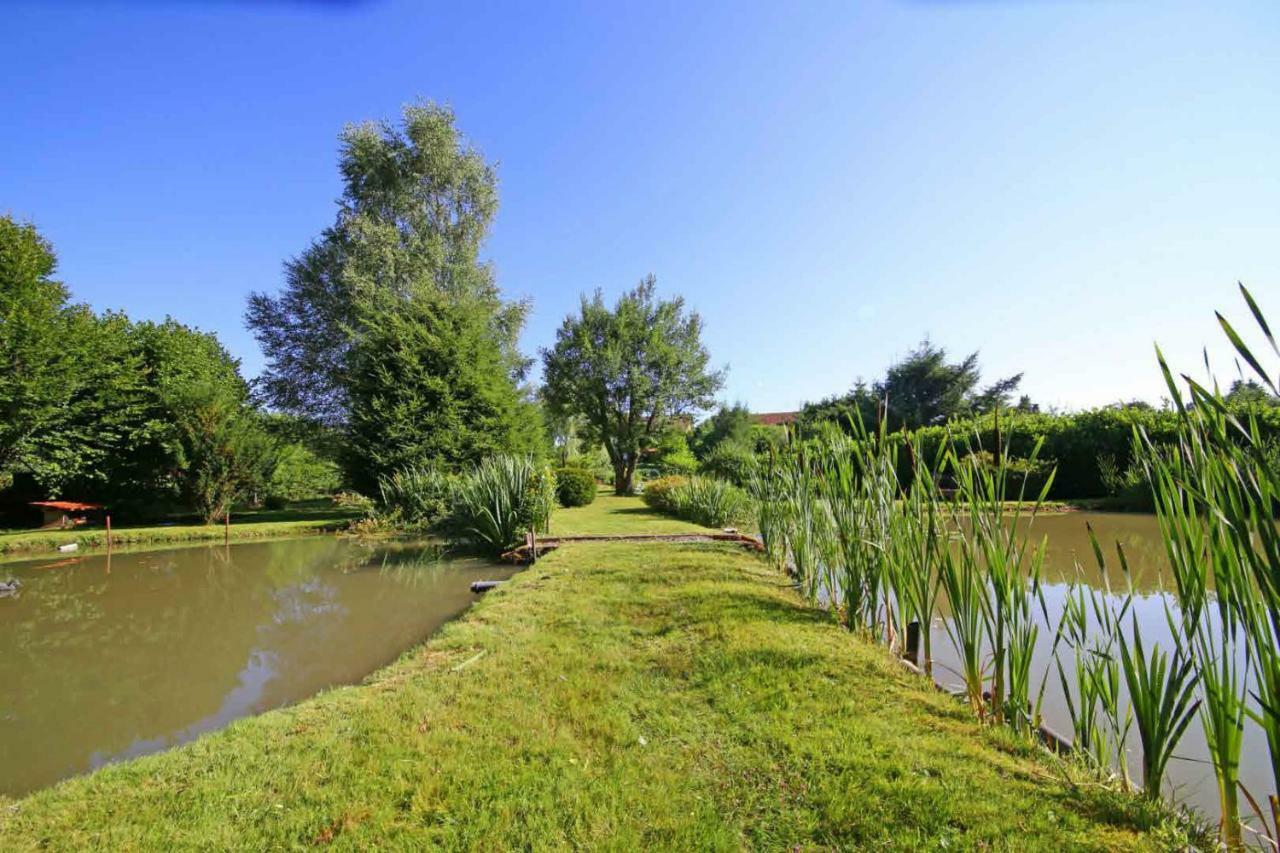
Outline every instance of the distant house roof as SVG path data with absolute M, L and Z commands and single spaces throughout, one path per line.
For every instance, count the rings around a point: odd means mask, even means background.
M 752 422 L 764 425 L 782 425 L 795 423 L 798 416 L 798 412 L 776 412 L 752 414 L 750 418 Z
M 49 509 L 69 511 L 83 511 L 103 509 L 103 505 L 99 504 L 75 502 L 71 501 L 33 501 L 30 505 Z

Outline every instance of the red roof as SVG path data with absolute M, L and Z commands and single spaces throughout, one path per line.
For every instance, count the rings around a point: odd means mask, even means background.
M 82 511 L 104 509 L 103 505 L 97 504 L 68 501 L 36 501 L 31 503 L 32 506 L 69 511 Z
M 782 425 L 796 422 L 798 416 L 798 412 L 778 412 L 751 414 L 751 420 L 756 423 L 766 425 Z

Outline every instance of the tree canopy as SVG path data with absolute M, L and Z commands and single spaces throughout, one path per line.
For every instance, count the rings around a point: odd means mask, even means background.
M 0 371 L 0 490 L 12 489 L 5 502 L 12 504 L 38 497 L 70 497 L 105 502 L 119 515 L 146 515 L 185 503 L 209 518 L 271 477 L 271 447 L 237 363 L 214 336 L 173 321 L 136 323 L 116 311 L 97 315 L 84 306 L 71 303 L 67 287 L 51 278 L 57 266 L 53 250 L 34 228 L 0 216 L 0 358 L 6 369 Z
M 621 493 L 631 492 L 636 465 L 643 451 L 653 446 L 675 417 L 708 409 L 723 382 L 723 372 L 709 369 L 710 355 L 701 340 L 702 320 L 696 312 L 686 311 L 683 299 L 658 300 L 654 276 L 648 276 L 609 309 L 600 290 L 590 299 L 583 295 L 578 316 L 567 316 L 558 331 L 554 347 L 543 349 L 544 397 L 555 414 L 579 416 L 585 438 L 604 447 L 615 473 L 615 488 Z
M 450 110 L 426 103 L 406 106 L 400 123 L 367 123 L 346 127 L 341 136 L 340 170 L 345 184 L 335 223 L 285 268 L 285 288 L 279 296 L 252 295 L 246 318 L 267 356 L 268 367 L 260 382 L 266 398 L 277 410 L 341 428 L 349 439 L 348 474 L 353 483 L 368 490 L 395 467 L 437 462 L 454 466 L 495 452 L 528 450 L 538 439 L 539 425 L 519 384 L 528 366 L 515 345 L 527 309 L 523 303 L 504 301 L 480 252 L 497 208 L 496 178 L 488 163 L 461 138 Z
M 517 378 L 527 366 L 515 347 L 527 306 L 502 300 L 490 266 L 478 257 L 497 208 L 496 176 L 480 155 L 461 138 L 450 110 L 426 103 L 406 106 L 400 126 L 387 122 L 350 125 L 341 133 L 339 168 L 345 183 L 335 223 L 285 267 L 285 289 L 277 296 L 256 293 L 250 297 L 246 319 L 267 356 L 268 366 L 260 382 L 268 399 L 279 410 L 331 423 L 344 423 L 350 414 L 351 372 L 363 357 L 355 352 L 369 331 L 387 316 L 418 300 L 444 296 L 463 300 L 487 312 L 487 326 L 505 360 L 503 368 Z
M 947 351 L 926 339 L 902 360 L 890 366 L 884 378 L 870 385 L 860 380 L 849 393 L 806 405 L 800 418 L 803 427 L 830 420 L 845 425 L 850 418 L 860 417 L 868 425 L 876 423 L 883 413 L 891 429 L 921 427 L 941 424 L 953 418 L 989 412 L 998 407 L 1007 408 L 1022 379 L 1022 373 L 1000 379 L 982 388 L 978 352 L 973 352 L 956 362 L 947 361 Z M 1033 404 L 1024 396 L 1018 406 L 1030 408 Z

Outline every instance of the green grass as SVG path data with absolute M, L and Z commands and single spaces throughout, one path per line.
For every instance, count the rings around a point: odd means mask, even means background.
M 342 849 L 781 849 L 786 848 L 1125 849 L 1161 846 L 1142 831 L 1144 804 L 1094 784 L 1064 784 L 1057 768 L 1007 732 L 979 726 L 959 703 L 906 673 L 879 648 L 858 641 L 801 602 L 794 590 L 761 560 L 733 546 L 705 544 L 576 543 L 553 552 L 364 685 L 334 690 L 299 705 L 242 721 L 183 748 L 113 766 L 0 807 L 0 849 L 286 849 L 329 843 Z
M 611 489 L 601 488 L 596 500 L 588 506 L 569 508 L 557 507 L 552 514 L 550 536 L 598 535 L 673 534 L 719 532 L 651 510 L 638 496 L 616 496 Z
M 233 512 L 229 538 L 240 539 L 292 536 L 337 530 L 353 517 L 352 511 L 335 508 L 329 503 L 308 502 L 285 510 L 265 510 Z M 204 541 L 221 541 L 225 535 L 223 524 L 205 525 L 191 522 L 190 518 L 180 518 L 167 525 L 113 526 L 111 537 L 113 545 L 127 546 Z M 8 555 L 56 550 L 59 546 L 75 542 L 82 548 L 106 547 L 106 531 L 101 525 L 60 530 L 29 530 L 0 532 L 0 555 Z

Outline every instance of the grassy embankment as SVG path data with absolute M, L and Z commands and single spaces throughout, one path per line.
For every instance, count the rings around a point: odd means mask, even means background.
M 361 686 L 334 690 L 297 706 L 243 721 L 178 750 L 123 763 L 0 807 L 0 848 L 271 849 L 327 843 L 350 849 L 601 847 L 691 849 L 817 847 L 1125 849 L 1155 846 L 1135 801 L 1090 784 L 1072 786 L 1034 749 L 975 723 L 966 709 L 905 672 L 878 647 L 859 642 L 803 603 L 785 580 L 752 555 L 733 546 L 701 544 L 578 543 L 561 548 L 480 601 L 473 610 Z M 687 532 L 693 527 L 652 514 L 632 499 L 603 496 L 590 507 L 557 513 L 552 532 Z
M 343 527 L 354 515 L 352 511 L 333 507 L 329 501 L 310 501 L 282 510 L 249 510 L 233 512 L 229 533 L 231 539 L 236 540 L 303 535 L 334 531 Z M 203 541 L 221 541 L 228 534 L 222 524 L 204 525 L 186 516 L 163 525 L 114 526 L 110 535 L 114 546 L 130 546 Z M 103 548 L 107 545 L 105 528 L 97 525 L 61 530 L 34 530 L 0 531 L 0 555 L 55 551 L 60 546 L 76 542 L 81 548 Z

